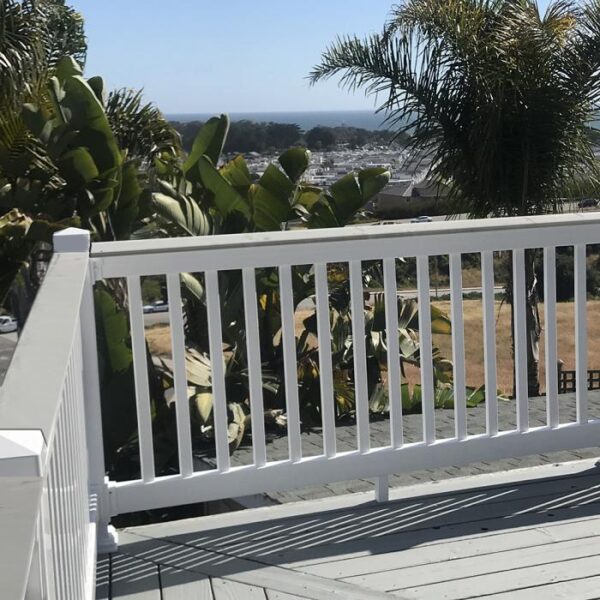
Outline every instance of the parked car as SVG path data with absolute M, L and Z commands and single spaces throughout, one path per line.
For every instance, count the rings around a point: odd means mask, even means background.
M 419 216 L 410 220 L 411 223 L 417 223 L 432 222 L 432 218 L 429 216 Z
M 154 311 L 154 305 L 150 304 L 151 305 L 143 305 L 143 313 L 153 313 Z
M 5 316 L 0 316 L 0 333 L 8 333 L 12 332 L 17 331 L 17 321 L 11 316 L 3 315 Z
M 597 207 L 599 203 L 598 199 L 591 198 L 587 198 L 582 200 L 578 203 L 578 207 L 581 208 L 593 207 Z
M 167 312 L 169 309 L 168 303 L 164 301 L 155 301 L 153 304 L 153 311 L 151 312 Z

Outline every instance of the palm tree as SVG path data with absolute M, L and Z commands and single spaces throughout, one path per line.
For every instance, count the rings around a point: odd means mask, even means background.
M 181 153 L 181 143 L 179 135 L 164 117 L 160 110 L 151 103 L 143 103 L 141 90 L 135 90 L 125 88 L 109 92 L 105 107 L 107 117 L 121 149 L 127 151 L 128 158 L 136 158 L 141 160 L 146 166 L 151 165 L 157 157 L 171 156 L 175 157 Z
M 581 3 L 559 0 L 551 4 L 543 15 L 533 0 L 408 0 L 394 7 L 382 33 L 360 39 L 354 36 L 340 38 L 322 53 L 321 63 L 309 74 L 312 83 L 341 74 L 341 85 L 351 90 L 360 89 L 382 100 L 378 110 L 385 115 L 387 125 L 397 133 L 411 133 L 410 149 L 432 158 L 428 176 L 447 185 L 453 212 L 465 212 L 474 217 L 528 215 L 559 210 L 559 190 L 568 182 L 584 177 L 599 179 L 590 137 L 591 122 L 598 110 L 600 97 L 600 0 Z M 539 395 L 538 347 L 541 329 L 537 315 L 537 296 L 532 253 L 528 253 L 528 353 L 529 395 Z

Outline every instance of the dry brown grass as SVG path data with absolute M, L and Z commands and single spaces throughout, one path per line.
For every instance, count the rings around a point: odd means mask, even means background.
M 469 387 L 478 387 L 484 383 L 483 327 L 482 318 L 482 302 L 478 300 L 464 300 L 465 348 L 467 383 Z M 497 370 L 498 386 L 503 392 L 511 394 L 513 384 L 513 368 L 510 311 L 510 306 L 497 301 L 495 305 L 496 321 Z M 557 324 L 558 356 L 564 363 L 564 369 L 573 369 L 575 365 L 574 306 L 572 302 L 557 303 Z M 600 368 L 600 319 L 596 318 L 600 311 L 600 300 L 588 300 L 587 306 L 588 344 L 588 356 L 589 368 Z M 146 336 L 152 355 L 169 356 L 171 352 L 170 329 L 168 325 L 156 325 L 146 330 Z M 452 336 L 434 335 L 434 342 L 445 357 L 452 358 Z M 543 392 L 545 375 L 544 336 L 542 332 L 540 352 L 540 378 Z M 407 379 L 412 383 L 417 383 L 419 379 L 418 369 L 407 368 Z M 300 330 L 302 321 L 311 311 L 298 311 L 296 315 L 296 328 Z M 436 301 L 431 302 L 449 314 L 450 308 L 450 301 Z M 543 303 L 539 309 L 543 327 Z
M 145 333 L 150 352 L 153 356 L 170 357 L 171 351 L 170 326 L 165 324 L 157 324 L 146 328 Z
M 467 381 L 468 386 L 477 387 L 484 384 L 483 326 L 482 321 L 482 300 L 464 300 L 465 350 Z M 507 393 L 511 393 L 513 384 L 513 368 L 510 305 L 496 301 L 496 335 L 498 388 Z M 571 302 L 557 303 L 557 334 L 558 356 L 564 363 L 564 369 L 575 369 L 574 304 Z M 600 300 L 587 300 L 588 349 L 589 368 L 600 368 L 600 320 L 595 319 L 600 309 Z M 434 342 L 447 357 L 452 358 L 452 343 L 451 336 L 435 335 Z M 543 331 L 540 347 L 540 379 L 543 392 L 545 389 L 545 371 L 544 334 Z M 438 301 L 433 303 L 449 314 L 450 301 Z M 540 304 L 540 315 L 543 328 L 544 324 L 544 305 Z

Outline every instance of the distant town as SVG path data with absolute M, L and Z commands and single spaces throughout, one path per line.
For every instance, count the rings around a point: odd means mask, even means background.
M 384 167 L 391 172 L 390 183 L 364 208 L 378 220 L 405 220 L 429 217 L 444 217 L 453 212 L 448 205 L 446 185 L 432 183 L 427 177 L 431 163 L 430 156 L 413 156 L 407 149 L 410 138 L 406 133 L 395 134 L 384 130 L 371 130 L 349 125 L 324 126 L 319 124 L 305 131 L 297 124 L 277 122 L 259 122 L 244 119 L 232 121 L 223 156 L 223 160 L 229 160 L 240 154 L 244 156 L 250 171 L 259 178 L 269 164 L 277 161 L 280 152 L 292 146 L 299 145 L 308 147 L 312 151 L 311 165 L 306 174 L 309 183 L 325 188 L 347 173 L 375 167 Z M 563 211 L 595 210 L 599 203 L 594 194 L 588 197 L 593 190 L 575 189 L 565 191 L 565 201 L 561 205 Z M 203 121 L 171 121 L 171 125 L 179 132 L 184 150 L 189 151 Z M 600 142 L 595 138 L 596 156 L 600 156 Z
M 378 217 L 391 219 L 414 218 L 424 215 L 444 215 L 448 212 L 446 204 L 446 190 L 443 186 L 433 185 L 426 178 L 430 163 L 429 157 L 414 158 L 410 156 L 406 146 L 409 139 L 405 133 L 395 136 L 389 132 L 378 130 L 374 131 L 350 126 L 316 126 L 305 132 L 298 125 L 281 123 L 258 123 L 244 120 L 232 122 L 223 158 L 228 160 L 239 154 L 243 154 L 251 172 L 257 176 L 261 175 L 270 163 L 276 162 L 278 156 L 283 149 L 295 145 L 306 145 L 312 152 L 311 165 L 306 174 L 309 183 L 326 188 L 342 176 L 350 172 L 383 166 L 391 172 L 390 183 L 366 208 Z M 200 121 L 179 122 L 174 120 L 172 124 L 180 132 L 184 149 L 188 152 L 201 125 Z

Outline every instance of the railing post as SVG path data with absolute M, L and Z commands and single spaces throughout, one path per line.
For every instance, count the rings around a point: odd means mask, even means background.
M 375 500 L 378 502 L 387 502 L 389 499 L 389 478 L 386 474 L 382 476 L 378 476 L 375 480 Z
M 101 405 L 94 304 L 93 294 L 94 276 L 92 269 L 88 267 L 88 273 L 83 292 L 80 315 L 82 346 L 83 382 L 88 464 L 88 474 L 90 498 L 90 508 L 97 526 L 97 547 L 99 553 L 115 552 L 118 545 L 117 531 L 109 524 L 111 513 L 110 509 L 109 482 L 105 470 L 102 428 Z M 73 228 L 69 228 L 54 235 L 54 252 L 67 252 L 90 253 L 90 235 L 88 231 Z
M 41 527 L 40 500 L 43 495 L 45 462 L 47 454 L 47 449 L 43 434 L 40 430 L 0 430 L 0 525 L 6 544 L 0 548 L 0 576 L 3 597 L 40 599 L 45 598 L 55 598 L 51 594 L 46 576 L 47 566 L 51 564 L 52 556 L 44 545 L 44 536 Z M 12 542 L 26 540 L 26 544 L 22 545 L 22 552 L 16 552 Z

